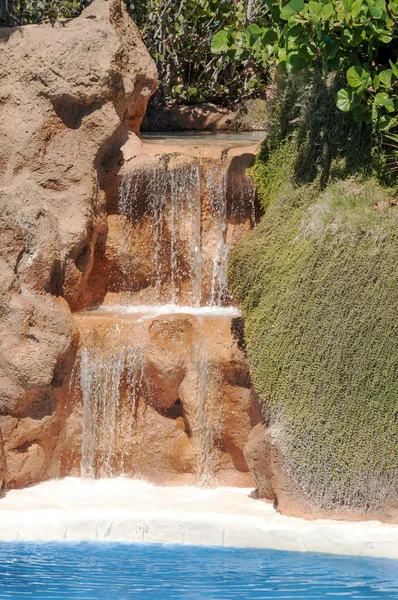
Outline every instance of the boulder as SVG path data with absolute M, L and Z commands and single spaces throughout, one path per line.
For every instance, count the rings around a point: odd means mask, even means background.
M 66 409 L 60 406 L 60 398 L 65 396 L 78 344 L 78 333 L 70 313 L 84 303 L 87 296 L 87 285 L 96 249 L 107 229 L 103 180 L 120 148 L 127 138 L 138 133 L 147 103 L 156 86 L 156 68 L 121 0 L 95 0 L 78 18 L 61 23 L 0 29 L 0 287 L 1 334 L 0 351 L 0 426 L 3 440 L 0 444 L 0 478 L 5 486 L 21 486 L 47 477 L 53 457 L 58 453 Z

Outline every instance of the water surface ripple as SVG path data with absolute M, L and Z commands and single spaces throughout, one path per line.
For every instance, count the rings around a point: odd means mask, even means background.
M 15 599 L 32 598 L 39 599 L 127 600 L 132 598 L 146 600 L 186 599 L 190 600 L 287 599 L 356 598 L 398 599 L 398 562 L 394 560 L 266 550 L 139 544 L 84 542 L 42 543 L 2 542 L 0 546 L 0 599 Z

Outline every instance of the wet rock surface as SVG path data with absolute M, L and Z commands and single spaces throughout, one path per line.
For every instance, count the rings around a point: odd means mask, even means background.
M 255 191 L 246 171 L 258 148 L 258 143 L 242 142 L 224 140 L 219 142 L 214 138 L 204 136 L 187 144 L 183 140 L 174 142 L 149 140 L 140 145 L 129 139 L 120 151 L 118 177 L 111 175 L 106 179 L 108 222 L 108 235 L 98 247 L 95 266 L 89 283 L 91 298 L 87 297 L 81 306 L 103 304 L 154 304 L 171 302 L 193 306 L 206 305 L 226 305 L 230 303 L 226 273 L 229 252 L 255 224 L 259 217 L 259 206 Z
M 155 87 L 156 70 L 120 0 L 96 0 L 80 17 L 63 24 L 31 26 L 0 30 L 0 196 L 1 326 L 0 369 L 0 426 L 2 433 L 0 456 L 0 478 L 7 487 L 20 487 L 45 478 L 52 472 L 65 418 L 64 396 L 78 345 L 78 332 L 70 315 L 84 297 L 98 239 L 106 232 L 105 195 L 101 187 L 102 175 L 111 156 L 116 153 L 130 131 L 137 132 L 148 100 Z
M 176 484 L 227 485 L 249 486 L 253 483 L 242 451 L 250 431 L 258 418 L 250 386 L 250 380 L 244 355 L 231 331 L 231 317 L 200 317 L 186 314 L 164 315 L 158 317 L 106 315 L 95 312 L 76 314 L 75 320 L 81 332 L 83 342 L 73 388 L 74 408 L 69 421 L 84 424 L 75 439 L 74 453 L 76 458 L 73 472 L 78 474 L 81 462 L 83 474 L 90 476 L 108 476 L 127 475 L 146 479 L 154 483 L 166 485 Z M 82 438 L 89 442 L 83 445 L 83 456 L 79 454 Z

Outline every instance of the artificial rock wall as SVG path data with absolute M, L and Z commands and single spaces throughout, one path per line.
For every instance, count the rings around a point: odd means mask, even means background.
M 57 470 L 57 458 L 63 451 L 59 444 L 68 444 L 68 435 L 62 435 L 70 408 L 63 400 L 77 350 L 79 335 L 71 316 L 85 294 L 98 236 L 106 234 L 104 178 L 114 157 L 130 134 L 137 133 L 149 99 L 156 86 L 156 68 L 120 0 L 95 0 L 77 19 L 52 26 L 48 24 L 0 30 L 0 282 L 0 431 L 0 482 L 7 487 L 20 487 L 53 475 Z

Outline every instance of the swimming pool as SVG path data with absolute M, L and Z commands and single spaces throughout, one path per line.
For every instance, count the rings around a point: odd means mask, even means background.
M 143 600 L 178 599 L 196 600 L 289 599 L 351 598 L 398 599 L 398 561 L 383 559 L 251 549 L 199 547 L 195 546 L 110 543 L 106 542 L 50 543 L 0 542 L 0 598 L 14 599 L 33 598 L 37 599 L 126 600 L 131 598 Z

